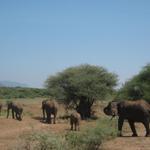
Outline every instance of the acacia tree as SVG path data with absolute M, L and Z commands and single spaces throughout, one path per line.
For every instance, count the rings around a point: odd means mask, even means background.
M 46 81 L 46 86 L 49 91 L 51 96 L 57 99 L 59 99 L 64 100 L 68 105 L 72 103 L 75 107 L 75 108 L 80 114 L 82 118 L 82 119 L 89 118 L 91 115 L 91 108 L 93 104 L 96 100 L 100 100 L 104 99 L 107 95 L 112 93 L 114 89 L 113 89 L 116 85 L 117 81 L 117 77 L 114 73 L 110 73 L 105 69 L 103 67 L 88 65 L 87 63 L 86 65 L 82 65 L 74 67 L 71 67 L 61 72 L 60 72 L 53 76 L 50 76 Z

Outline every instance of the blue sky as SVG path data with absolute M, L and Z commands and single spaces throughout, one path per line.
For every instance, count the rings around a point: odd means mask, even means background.
M 120 81 L 118 82 L 122 83 L 129 79 L 140 71 L 143 66 L 150 62 L 150 1 L 148 0 L 140 1 L 142 0 L 127 0 L 123 1 L 117 0 L 58 0 L 54 1 L 50 0 L 8 0 L 4 1 L 0 1 L 0 80 L 7 80 L 25 83 L 33 87 L 43 87 L 44 82 L 48 76 L 63 70 L 68 67 L 87 63 L 89 64 L 102 66 L 106 68 L 110 71 L 118 74 Z

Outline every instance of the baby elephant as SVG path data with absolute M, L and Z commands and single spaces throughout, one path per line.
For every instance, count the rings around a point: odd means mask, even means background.
M 8 102 L 7 105 L 7 119 L 9 116 L 9 111 L 11 108 L 12 112 L 12 118 L 15 119 L 15 116 L 17 120 L 21 121 L 22 119 L 22 114 L 23 110 L 22 106 L 18 103 L 12 102 Z
M 74 127 L 75 132 L 78 128 L 78 132 L 79 130 L 80 122 L 81 118 L 80 114 L 76 112 L 72 113 L 70 116 L 70 120 L 71 130 L 73 130 L 73 125 Z

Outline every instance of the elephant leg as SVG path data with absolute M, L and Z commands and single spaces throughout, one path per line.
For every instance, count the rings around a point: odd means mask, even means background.
M 22 118 L 22 111 L 19 115 L 19 119 L 21 122 Z
M 48 123 L 51 124 L 52 123 L 51 114 L 49 111 L 48 116 Z
M 15 118 L 14 111 L 12 108 L 12 118 L 14 119 Z
M 20 110 L 18 114 L 18 120 L 21 121 L 22 119 L 22 114 L 23 110 Z
M 48 108 L 45 109 L 46 115 L 46 123 L 49 123 L 50 113 Z
M 22 119 L 20 114 L 18 114 L 18 120 L 21 121 Z
M 71 130 L 73 130 L 73 122 L 71 121 L 70 120 Z
M 22 120 L 21 117 L 20 113 L 16 113 L 16 119 L 20 121 Z
M 49 122 L 51 125 L 52 121 L 51 112 L 50 114 L 49 112 Z
M 19 113 L 15 112 L 15 116 L 18 121 L 18 114 Z
M 75 132 L 77 129 L 77 123 L 75 123 Z
M 56 114 L 54 114 L 53 123 L 56 124 Z
M 46 122 L 49 123 L 50 123 L 50 114 L 51 113 L 47 112 L 47 117 Z
M 79 123 L 77 123 L 78 130 L 79 132 L 80 128 L 79 125 L 80 127 Z
M 42 108 L 43 112 L 43 120 L 45 120 L 45 108 Z
M 118 132 L 119 130 L 118 136 L 122 136 L 122 128 L 124 120 L 123 118 L 119 117 L 118 122 Z
M 128 120 L 130 127 L 133 133 L 132 135 L 133 137 L 137 137 L 138 136 L 135 128 L 134 122 L 130 120 Z
M 23 120 L 22 119 L 21 114 L 19 114 L 19 121 Z
M 75 123 L 75 131 L 79 130 L 78 131 L 80 130 L 79 125 L 78 123 Z
M 149 124 L 149 120 L 145 120 L 143 123 L 146 130 L 146 135 L 144 136 L 149 137 L 150 137 L 150 133 Z

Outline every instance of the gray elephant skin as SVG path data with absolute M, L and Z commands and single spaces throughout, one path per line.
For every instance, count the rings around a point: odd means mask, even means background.
M 12 102 L 8 102 L 7 107 L 7 119 L 9 116 L 9 111 L 12 110 L 12 118 L 15 119 L 15 118 L 20 121 L 22 120 L 22 114 L 23 110 L 22 106 L 18 103 Z
M 138 136 L 135 127 L 135 122 L 138 122 L 143 123 L 144 126 L 146 130 L 146 134 L 145 135 L 146 137 L 150 136 L 149 124 L 150 120 L 150 104 L 143 100 L 129 101 L 125 100 L 127 101 L 115 101 L 109 102 L 107 106 L 104 109 L 104 113 L 109 116 L 118 116 L 118 132 L 119 130 L 118 136 L 122 136 L 122 128 L 124 121 L 124 120 L 128 120 L 130 127 L 133 133 L 132 136 Z
M 79 131 L 80 129 L 80 125 L 81 117 L 79 113 L 75 112 L 73 112 L 70 116 L 70 120 L 71 130 L 75 129 L 73 130 L 77 131 L 78 130 Z
M 57 123 L 56 122 L 56 118 L 58 109 L 58 103 L 54 100 L 43 100 L 42 103 L 43 118 L 43 120 L 46 120 L 46 123 L 50 123 L 51 125 L 52 121 L 52 114 L 53 116 L 53 124 Z M 46 113 L 46 117 L 45 115 Z

